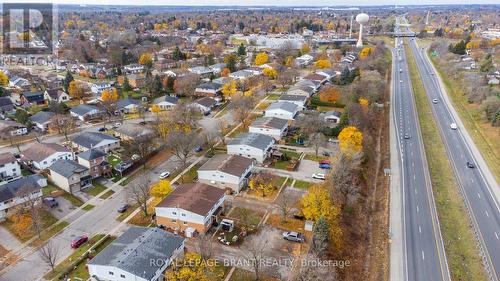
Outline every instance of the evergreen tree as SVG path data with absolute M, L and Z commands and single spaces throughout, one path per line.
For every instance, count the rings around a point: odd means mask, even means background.
M 124 78 L 123 86 L 123 90 L 126 91 L 131 91 L 132 89 L 131 84 L 130 86 L 128 78 L 126 75 Z
M 152 85 L 151 88 L 151 92 L 153 96 L 157 96 L 160 95 L 163 87 L 162 88 L 162 83 L 160 77 L 157 75 L 155 75 L 153 79 Z
M 177 45 L 172 55 L 172 58 L 176 61 L 184 60 L 186 57 L 186 55 L 182 52 L 178 46 Z
M 74 79 L 70 71 L 67 71 L 65 79 L 63 81 L 63 87 L 65 92 L 68 93 L 68 92 L 69 85 Z
M 243 44 L 242 42 L 238 48 L 238 51 L 237 52 L 238 56 L 245 56 L 246 54 L 246 48 Z
M 313 230 L 313 242 L 312 244 L 313 248 L 318 255 L 322 254 L 327 248 L 328 247 L 329 237 L 330 235 L 329 230 L 329 226 L 328 222 L 325 217 L 320 217 L 316 222 L 316 223 Z
M 491 72 L 494 68 L 494 67 L 491 54 L 488 54 L 484 60 L 481 64 L 480 68 L 481 72 Z

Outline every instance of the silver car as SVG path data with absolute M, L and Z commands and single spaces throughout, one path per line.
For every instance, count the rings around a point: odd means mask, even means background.
M 283 238 L 290 241 L 302 243 L 305 241 L 305 238 L 303 234 L 296 232 L 291 231 L 290 231 L 283 232 Z

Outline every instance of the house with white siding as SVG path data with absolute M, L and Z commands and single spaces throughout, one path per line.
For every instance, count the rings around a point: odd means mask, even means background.
M 267 135 L 260 134 L 256 133 L 242 133 L 227 143 L 227 153 L 233 155 L 238 155 L 253 159 L 261 163 L 269 156 L 271 149 L 275 142 L 273 138 Z
M 249 133 L 255 133 L 267 135 L 273 137 L 277 141 L 281 140 L 281 138 L 285 136 L 288 128 L 288 120 L 272 117 L 261 117 L 252 122 L 252 123 L 249 127 Z
M 20 166 L 16 159 L 11 153 L 7 152 L 5 153 L 1 153 L 0 156 L 0 182 L 7 181 L 18 178 L 18 177 L 22 176 Z
M 39 170 L 43 170 L 48 168 L 54 163 L 58 160 L 68 160 L 73 159 L 73 153 L 67 148 L 61 145 L 54 143 L 43 143 L 34 142 L 26 150 L 22 151 L 21 156 L 21 160 L 26 164 L 34 167 Z
M 199 182 L 205 183 L 211 185 L 224 189 L 228 189 L 238 194 L 242 188 L 246 185 L 254 164 L 254 160 L 237 155 L 217 154 L 211 158 L 197 170 Z
M 35 174 L 28 176 L 19 178 L 10 182 L 0 185 L 0 221 L 4 220 L 9 214 L 9 211 L 13 209 L 13 208 L 30 200 L 40 200 L 43 194 L 41 189 L 47 185 L 47 179 L 39 175 Z
M 294 120 L 300 110 L 299 106 L 297 104 L 289 102 L 279 101 L 278 102 L 272 103 L 269 107 L 265 109 L 264 114 L 265 117 L 274 117 L 282 119 L 290 120 Z

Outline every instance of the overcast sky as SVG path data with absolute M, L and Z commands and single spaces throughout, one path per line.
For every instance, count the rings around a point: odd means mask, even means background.
M 63 4 L 89 4 L 112 5 L 182 5 L 205 6 L 209 5 L 214 6 L 227 6 L 231 5 L 248 6 L 343 6 L 348 5 L 352 6 L 377 5 L 402 5 L 455 4 L 499 4 L 498 0 L 344 0 L 340 1 L 330 0 L 275 0 L 271 1 L 267 0 L 241 0 L 237 1 L 233 0 L 51 0 L 7 0 L 3 2 L 35 2 L 44 3 L 51 2 Z

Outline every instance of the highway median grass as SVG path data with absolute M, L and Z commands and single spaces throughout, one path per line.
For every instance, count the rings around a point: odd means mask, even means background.
M 433 191 L 445 249 L 450 272 L 452 280 L 488 280 L 488 279 L 476 246 L 477 242 L 473 234 L 465 205 L 459 191 L 459 187 L 456 180 L 436 123 L 413 57 L 411 50 L 405 45 L 406 51 L 408 55 L 408 61 L 413 90 L 415 96 L 416 106 L 430 174 L 432 183 Z

